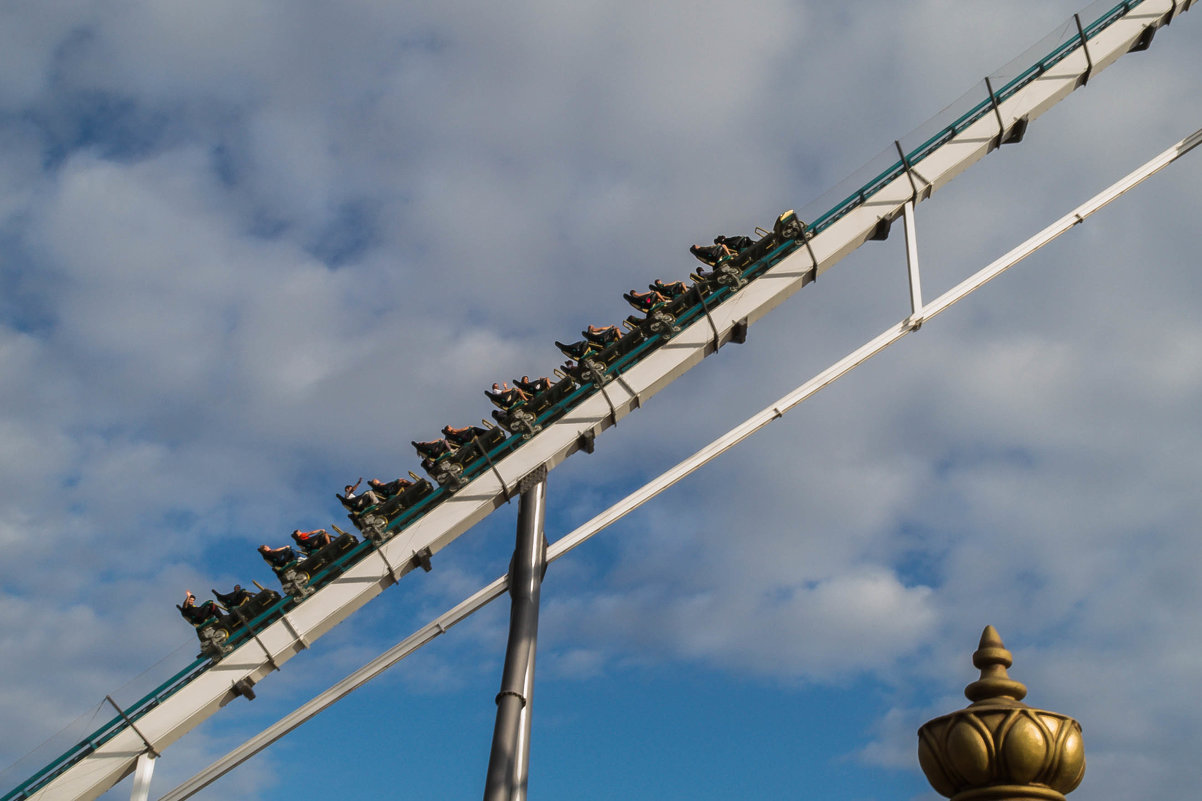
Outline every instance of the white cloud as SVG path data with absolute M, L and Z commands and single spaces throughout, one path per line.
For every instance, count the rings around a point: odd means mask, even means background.
M 790 4 L 767 0 L 749 5 L 477 4 L 323 4 L 48 3 L 0 12 L 0 291 L 0 505 L 6 684 L 0 719 L 38 738 L 187 632 L 170 607 L 180 592 L 263 575 L 247 545 L 339 513 L 330 494 L 349 477 L 417 468 L 407 442 L 489 413 L 480 391 L 494 380 L 551 369 L 554 339 L 627 313 L 617 296 L 631 285 L 687 273 L 686 244 L 727 228 L 743 231 L 819 194 L 1077 8 L 1061 3 Z M 871 762 L 904 765 L 905 722 L 963 683 L 967 655 L 982 624 L 996 623 L 1013 646 L 1032 643 L 1014 673 L 1068 713 L 1088 714 L 1092 791 L 1101 799 L 1123 797 L 1123 773 L 1161 791 L 1183 789 L 1180 768 L 1142 750 L 1188 692 L 1199 658 L 1189 644 L 1197 547 L 1199 279 L 1184 214 L 1196 206 L 1196 154 L 634 516 L 606 541 L 552 567 L 543 625 L 555 643 L 543 674 L 559 682 L 604 677 L 617 663 L 673 671 L 682 663 L 719 669 L 733 681 L 834 682 L 865 675 L 884 689 Z M 918 209 L 925 286 L 932 297 L 1197 124 L 1191 13 L 1033 125 L 1024 143 L 994 154 Z M 907 313 L 899 236 L 867 246 L 754 329 L 747 345 L 722 351 L 553 476 L 557 514 L 583 520 L 621 491 L 631 470 L 653 474 Z M 449 694 L 495 664 L 499 612 L 477 629 L 463 628 L 407 685 Z M 433 613 L 496 569 L 490 540 L 441 563 L 415 605 Z M 1176 721 L 1183 751 L 1199 734 L 1189 718 Z M 345 663 L 371 650 L 343 639 Z

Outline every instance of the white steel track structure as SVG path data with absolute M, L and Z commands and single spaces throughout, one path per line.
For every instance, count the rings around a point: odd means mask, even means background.
M 548 546 L 546 560 L 551 563 L 776 420 L 813 395 L 952 306 L 1166 166 L 1202 143 L 1202 128 L 1164 152 L 928 304 L 917 303 L 914 314 L 885 331 L 760 412 L 750 418 Z M 379 675 L 504 594 L 508 585 L 508 576 L 500 576 L 393 647 L 162 796 L 157 801 L 184 801 L 343 697 Z
M 884 173 L 819 221 L 811 221 L 814 232 L 805 244 L 574 407 L 513 452 L 389 540 L 229 654 L 129 720 L 116 733 L 69 762 L 43 770 L 40 784 L 25 783 L 0 801 L 94 799 L 139 767 L 140 786 L 146 784 L 151 759 L 179 738 L 280 666 L 504 503 L 522 479 L 542 467 L 551 469 L 654 395 L 865 242 L 884 231 L 913 204 L 930 198 L 934 191 L 1005 142 L 1018 140 L 1028 124 L 1127 52 L 1145 46 L 1154 32 L 1191 7 L 1192 0 L 1136 0 L 1107 6 L 1106 16 L 1084 21 L 1077 17 L 1080 42 L 1061 45 L 1054 61 L 1005 93 L 990 86 L 987 107 L 934 145 L 908 153 L 898 144 L 901 169 Z

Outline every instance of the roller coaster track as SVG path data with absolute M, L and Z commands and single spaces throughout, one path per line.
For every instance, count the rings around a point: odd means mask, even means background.
M 548 546 L 545 563 L 552 563 L 614 523 L 773 422 L 782 418 L 787 412 L 960 301 L 1196 147 L 1202 145 L 1202 128 L 1186 137 L 970 277 L 930 302 L 916 304 L 916 312 L 894 325 L 781 398 Z M 509 589 L 509 575 L 502 575 L 342 680 L 220 758 L 161 797 L 158 801 L 184 801 L 342 698 L 379 675 L 504 594 Z
M 1193 0 L 1130 0 L 1099 8 L 1093 20 L 1075 16 L 1076 26 L 1048 51 L 1037 54 L 998 87 L 986 79 L 984 97 L 921 141 L 896 145 L 898 159 L 830 203 L 810 220 L 805 235 L 784 241 L 743 270 L 744 286 L 723 288 L 679 317 L 679 334 L 651 337 L 608 367 L 604 384 L 584 384 L 540 418 L 542 429 L 529 438 L 513 435 L 465 468 L 466 485 L 454 492 L 441 488 L 388 523 L 387 538 L 378 544 L 366 540 L 344 557 L 340 574 L 302 601 L 285 598 L 251 622 L 251 633 L 217 662 L 203 656 L 129 707 L 4 796 L 0 801 L 94 799 L 132 772 L 144 753 L 153 757 L 312 643 L 415 567 L 428 566 L 430 558 L 517 493 L 525 477 L 556 466 L 577 450 L 591 449 L 593 439 L 726 343 L 740 339 L 748 327 L 869 239 L 885 237 L 891 223 L 992 150 L 1020 140 L 1029 123 L 1127 52 L 1147 47 L 1154 33 L 1193 5 Z

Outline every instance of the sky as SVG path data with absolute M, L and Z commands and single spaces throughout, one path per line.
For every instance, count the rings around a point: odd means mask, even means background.
M 549 372 L 561 359 L 552 342 L 627 316 L 621 292 L 690 272 L 689 244 L 770 224 L 784 208 L 803 208 L 1082 9 L 1076 0 L 625 2 L 420 2 L 17 0 L 0 5 L 0 720 L 0 792 L 21 781 L 108 717 L 104 695 L 130 702 L 196 655 L 195 635 L 174 609 L 185 593 L 273 579 L 253 548 L 344 519 L 333 493 L 360 476 L 388 479 L 419 468 L 409 442 L 489 415 L 482 391 L 494 381 Z M 1202 727 L 1201 537 L 1202 276 L 1196 255 L 1202 155 L 1194 153 L 550 568 L 543 587 L 529 789 L 530 799 L 822 797 L 838 801 L 933 801 L 916 762 L 917 727 L 962 706 L 980 630 L 996 625 L 1033 704 L 1081 720 L 1088 763 L 1080 798 L 1180 797 L 1197 786 Z M 925 296 L 940 294 L 1202 124 L 1202 20 L 1195 11 L 1158 32 L 1149 51 L 1125 56 L 1031 125 L 1023 142 L 993 152 L 916 211 Z M 556 539 L 910 313 L 903 242 L 897 235 L 862 247 L 752 328 L 746 345 L 725 347 L 549 475 L 547 536 Z M 463 798 L 482 794 L 507 630 L 504 603 L 493 605 L 197 796 L 210 799 Z M 506 571 L 517 504 L 501 509 L 295 659 L 168 750 L 155 769 L 154 798 Z M 104 798 L 128 798 L 128 779 Z

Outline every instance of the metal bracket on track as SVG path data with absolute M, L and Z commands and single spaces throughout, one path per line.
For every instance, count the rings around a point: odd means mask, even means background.
M 497 478 L 505 495 L 506 503 L 510 503 L 510 491 L 505 481 L 499 472 L 495 464 L 489 456 L 487 451 L 480 442 L 478 436 L 473 436 L 473 441 L 477 448 L 480 452 Z
M 911 186 L 912 190 L 911 200 L 916 202 L 930 198 L 933 190 L 933 184 L 928 180 L 912 166 L 899 141 L 895 139 L 895 146 Z M 915 178 L 922 181 L 923 186 L 921 191 Z
M 538 484 L 546 480 L 548 472 L 546 465 L 542 464 L 528 474 L 519 481 L 517 488 L 519 495 L 524 494 L 533 488 Z
M 157 759 L 160 754 L 151 743 L 140 731 L 122 708 L 112 699 L 110 695 L 106 695 L 105 699 L 114 707 L 130 729 L 142 740 L 146 747 L 148 753 L 153 757 Z
M 813 274 L 812 282 L 816 282 L 818 275 L 818 261 L 814 252 L 810 241 L 814 235 L 809 229 L 807 224 L 803 221 L 798 220 L 801 226 L 801 238 L 811 259 Z
M 411 559 L 417 567 L 420 567 L 424 572 L 432 572 L 432 553 L 431 548 L 427 547 L 414 553 Z
M 306 638 L 300 634 L 295 626 L 286 614 L 282 614 L 280 619 L 294 639 L 300 645 L 302 650 L 308 649 L 311 645 Z
M 986 75 L 985 81 L 995 115 L 999 124 L 999 132 L 997 136 L 997 147 L 1000 147 L 1004 142 L 1006 130 L 1000 111 L 1000 105 L 995 92 L 994 92 L 990 78 Z
M 614 381 L 623 387 L 630 396 L 632 400 L 632 410 L 641 408 L 641 399 L 637 392 L 633 389 L 621 374 L 615 374 Z
M 736 344 L 744 344 L 747 340 L 747 334 L 749 326 L 747 317 L 735 323 L 731 330 L 731 335 L 730 342 Z
M 717 352 L 720 346 L 720 336 L 716 324 L 713 319 L 700 284 L 695 285 L 697 291 L 699 300 L 706 318 L 710 325 L 713 333 L 713 337 L 712 341 L 713 347 L 713 352 Z
M 990 78 L 986 76 L 985 81 L 990 97 L 991 103 L 999 124 L 999 133 L 997 137 L 997 147 L 1006 144 L 1017 144 L 1024 138 L 1029 122 L 1029 116 L 1024 116 L 1017 119 L 1008 131 L 1006 128 L 1000 113 L 1000 104 L 993 89 Z
M 369 540 L 372 544 L 375 551 L 380 557 L 395 585 L 403 575 L 391 563 L 383 551 L 380 544 L 374 540 Z
M 1087 68 L 1080 79 L 1080 86 L 1086 86 L 1093 71 L 1093 60 L 1089 50 L 1087 36 L 1086 38 L 1079 14 L 1074 14 L 1073 16 L 1077 29 L 1081 46 L 1086 58 L 1087 64 Z
M 233 683 L 230 689 L 238 696 L 244 697 L 248 700 L 254 700 L 256 695 L 253 690 L 254 682 L 245 677 Z
M 598 387 L 610 410 L 610 417 L 614 426 L 616 426 L 618 419 L 616 415 L 616 409 L 606 389 L 604 384 L 600 384 Z
M 366 536 L 367 541 L 372 544 L 374 550 L 381 558 L 388 572 L 394 583 L 398 582 L 402 576 L 396 568 L 392 564 L 382 550 L 381 546 L 381 542 L 370 536 Z M 336 525 L 331 526 L 340 536 L 344 536 L 348 533 Z
M 1129 52 L 1140 52 L 1145 51 L 1150 48 L 1153 39 L 1157 30 L 1157 26 L 1150 23 L 1132 45 Z
M 270 651 L 262 641 L 258 633 L 254 630 L 249 621 L 239 607 L 234 607 L 233 611 L 250 632 L 253 638 L 263 651 L 266 657 L 268 662 L 274 671 L 279 671 L 279 667 Z

